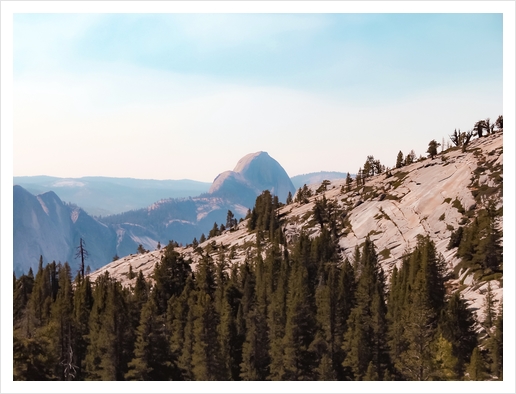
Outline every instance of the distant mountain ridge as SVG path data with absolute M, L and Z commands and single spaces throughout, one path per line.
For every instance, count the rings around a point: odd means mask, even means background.
M 184 179 L 180 180 L 161 180 L 88 176 L 79 178 L 63 178 L 48 176 L 24 176 L 13 178 L 13 184 L 21 186 L 32 194 L 40 194 L 50 191 L 55 192 L 62 201 L 74 203 L 90 214 L 96 216 L 106 216 L 144 207 L 149 205 L 161 199 L 170 198 L 179 198 L 199 195 L 208 191 L 210 183 Z
M 275 186 L 267 184 L 266 179 L 260 181 L 259 188 L 256 182 L 248 182 L 244 176 L 265 177 L 264 173 L 252 174 L 253 169 L 245 168 L 245 163 L 255 155 L 266 152 L 256 152 L 248 155 L 241 159 L 233 171 L 226 171 L 218 175 L 212 184 L 188 179 L 176 180 L 161 180 L 89 176 L 77 178 L 66 178 L 42 175 L 38 176 L 21 176 L 13 177 L 13 184 L 21 186 L 26 190 L 35 195 L 51 191 L 55 193 L 64 202 L 76 204 L 89 214 L 95 216 L 108 216 L 143 208 L 163 199 L 194 197 L 206 193 L 235 198 L 236 193 L 246 205 L 254 203 L 257 191 L 267 189 L 276 194 Z M 284 201 L 290 190 L 293 194 L 300 186 L 321 183 L 325 179 L 329 180 L 344 179 L 348 173 L 331 171 L 322 171 L 294 176 L 290 178 L 293 188 L 286 191 L 278 189 L 278 196 Z M 289 182 L 283 177 L 286 173 L 282 175 L 285 186 Z M 250 184 L 255 183 L 255 188 Z
M 226 224 L 228 210 L 232 211 L 236 219 L 244 218 L 249 208 L 253 207 L 256 197 L 264 190 L 269 190 L 274 194 L 278 193 L 284 202 L 289 192 L 294 194 L 295 190 L 290 179 L 280 164 L 264 151 L 244 156 L 237 164 L 234 171 L 226 171 L 217 177 L 208 191 L 193 197 L 155 199 L 144 208 L 133 209 L 95 219 L 83 209 L 71 204 L 66 204 L 52 191 L 34 196 L 19 185 L 14 187 L 14 266 L 17 273 L 26 272 L 30 266 L 36 269 L 40 254 L 44 257 L 44 261 L 68 261 L 73 268 L 77 263 L 73 258 L 73 253 L 81 237 L 87 241 L 87 248 L 95 248 L 95 253 L 90 253 L 89 264 L 93 270 L 109 263 L 115 255 L 122 257 L 135 253 L 139 244 L 148 250 L 154 250 L 158 243 L 166 244 L 171 240 L 186 244 L 203 233 L 207 235 L 215 224 Z M 51 177 L 34 177 L 32 185 L 57 185 L 59 191 L 68 190 L 75 196 L 82 196 L 87 199 L 88 193 L 80 194 L 81 188 L 88 191 L 88 185 L 97 185 L 103 181 L 96 177 L 66 179 Z M 160 187 L 167 191 L 168 184 L 181 181 L 162 181 L 107 178 L 109 184 L 117 183 L 118 188 L 128 185 L 135 189 L 134 185 L 149 185 L 153 191 Z M 59 206 L 59 211 L 46 209 L 46 205 Z M 196 181 L 192 181 L 196 187 L 205 187 Z M 142 188 L 142 195 L 148 189 Z

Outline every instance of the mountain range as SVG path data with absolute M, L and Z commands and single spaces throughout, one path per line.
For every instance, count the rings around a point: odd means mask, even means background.
M 428 157 L 397 159 L 395 169 L 368 160 L 355 179 L 327 180 L 301 188 L 283 203 L 273 193 L 293 193 L 277 163 L 262 151 L 244 157 L 234 169 L 219 176 L 206 194 L 192 198 L 163 200 L 144 209 L 108 217 L 114 222 L 92 218 L 72 204 L 63 204 L 52 191 L 34 197 L 18 185 L 13 192 L 20 205 L 15 208 L 15 226 L 31 232 L 26 244 L 30 251 L 42 243 L 58 242 L 47 253 L 56 253 L 84 237 L 98 250 L 115 235 L 116 249 L 136 240 L 153 242 L 176 224 L 182 225 L 181 234 L 230 207 L 243 206 L 253 193 L 259 193 L 243 221 L 227 213 L 227 227 L 214 225 L 208 235 L 183 246 L 174 241 L 149 252 L 139 244 L 137 252 L 115 260 L 94 271 L 78 274 L 67 264 L 43 264 L 35 273 L 14 277 L 13 308 L 14 376 L 19 379 L 47 380 L 72 378 L 79 380 L 277 380 L 408 381 L 503 380 L 503 298 L 503 131 L 492 132 L 471 141 L 471 135 L 456 140 L 456 146 L 436 153 L 436 140 L 429 142 Z
M 125 256 L 135 253 L 139 245 L 148 250 L 154 250 L 158 244 L 166 244 L 172 240 L 185 244 L 211 230 L 215 223 L 226 224 L 228 211 L 232 212 L 236 220 L 243 218 L 252 207 L 257 196 L 264 190 L 270 190 L 284 202 L 289 192 L 294 195 L 295 189 L 284 168 L 264 151 L 243 156 L 232 171 L 227 171 L 217 176 L 209 189 L 202 183 L 191 181 L 165 181 L 101 178 L 95 177 L 75 179 L 63 179 L 48 177 L 35 177 L 25 178 L 13 188 L 14 222 L 14 272 L 19 275 L 31 268 L 36 269 L 40 255 L 46 261 L 68 261 L 75 270 L 78 263 L 74 258 L 75 250 L 81 238 L 86 241 L 89 258 L 87 262 L 91 269 L 96 269 L 110 262 L 114 257 Z M 100 203 L 118 200 L 121 207 L 130 204 L 140 204 L 156 196 L 171 193 L 193 194 L 195 190 L 200 191 L 196 197 L 168 198 L 154 200 L 144 208 L 134 209 L 108 216 L 94 217 L 75 203 L 82 200 L 88 206 L 96 206 Z M 56 187 L 59 192 L 47 191 L 37 195 L 30 194 L 29 190 L 43 190 L 49 187 Z M 74 203 L 64 203 L 57 193 L 74 199 Z
M 157 201 L 166 198 L 180 198 L 199 195 L 208 191 L 211 184 L 209 183 L 190 180 L 160 180 L 144 179 L 101 177 L 62 178 L 47 176 L 20 176 L 13 179 L 14 184 L 21 186 L 29 192 L 36 195 L 51 191 L 57 194 L 62 201 L 70 202 L 79 206 L 87 213 L 94 216 L 103 216 L 115 214 L 148 206 Z

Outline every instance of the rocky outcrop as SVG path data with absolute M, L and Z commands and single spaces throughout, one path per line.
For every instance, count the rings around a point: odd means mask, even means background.
M 241 196 L 240 202 L 246 205 L 253 205 L 256 198 L 263 190 L 268 190 L 282 201 L 285 201 L 289 192 L 295 194 L 295 188 L 286 172 L 280 164 L 265 152 L 257 152 L 246 155 L 239 160 L 233 171 L 228 171 L 224 172 L 217 177 L 211 187 L 209 193 L 217 196 L 225 196 L 230 195 L 237 196 Z
M 304 204 L 295 203 L 282 207 L 279 213 L 283 220 L 284 235 L 291 240 L 304 230 L 315 237 L 319 232 L 319 226 L 313 219 L 312 214 L 315 202 L 324 196 L 327 201 L 334 202 L 338 210 L 342 230 L 338 236 L 342 260 L 348 258 L 352 261 L 355 247 L 362 244 L 367 236 L 374 240 L 382 267 L 388 278 L 395 265 L 400 266 L 403 255 L 415 246 L 419 235 L 428 236 L 434 241 L 438 252 L 442 254 L 451 272 L 460 261 L 455 257 L 457 249 L 447 249 L 451 233 L 471 217 L 485 203 L 477 192 L 487 187 L 498 207 L 503 206 L 502 186 L 503 172 L 503 134 L 496 134 L 472 141 L 466 153 L 456 148 L 430 159 L 426 159 L 392 171 L 392 175 L 383 174 L 368 178 L 364 186 L 347 192 L 344 180 L 334 181 L 323 191 L 317 192 L 319 184 L 311 186 L 313 196 Z M 209 252 L 208 245 L 224 245 L 226 250 L 233 250 L 231 261 L 235 265 L 244 261 L 254 241 L 254 234 L 248 233 L 245 220 L 233 231 L 228 231 L 203 243 L 199 246 Z M 477 314 L 478 321 L 482 321 L 482 307 L 488 282 L 475 280 L 474 276 L 466 270 L 447 284 L 454 289 L 460 288 L 464 297 L 469 301 L 471 307 Z M 102 271 L 109 271 L 125 284 L 131 284 L 125 277 L 130 265 L 135 265 L 132 258 L 105 266 Z M 502 280 L 489 280 L 497 303 L 503 298 Z M 139 261 L 147 261 L 140 266 L 150 271 L 159 258 L 159 254 L 149 254 L 148 258 L 138 257 Z M 201 256 L 192 247 L 177 249 L 195 264 Z M 502 229 L 503 222 L 497 224 Z

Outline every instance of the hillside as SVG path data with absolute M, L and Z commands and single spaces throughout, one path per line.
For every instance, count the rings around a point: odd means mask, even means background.
M 394 171 L 375 162 L 375 169 L 368 168 L 372 155 L 354 180 L 327 181 L 302 188 L 285 205 L 268 190 L 262 191 L 242 222 L 228 215 L 226 228 L 214 226 L 207 236 L 184 247 L 173 241 L 149 253 L 139 246 L 138 253 L 117 260 L 92 273 L 75 273 L 68 263 L 40 265 L 37 271 L 14 279 L 13 325 L 14 375 L 16 379 L 43 380 L 198 380 L 203 381 L 256 380 L 426 381 L 463 380 L 503 380 L 503 133 L 499 132 L 446 151 L 431 158 L 404 161 Z M 69 220 L 66 208 L 58 215 L 59 198 L 51 194 L 34 197 L 33 206 L 45 212 L 47 221 Z M 118 229 L 140 234 L 138 240 L 145 240 L 144 228 L 127 223 Z M 79 222 L 82 215 L 74 210 L 71 222 Z M 149 213 L 160 212 L 158 206 L 149 208 Z
M 501 213 L 503 206 L 502 186 L 503 182 L 503 133 L 496 133 L 483 138 L 473 140 L 465 153 L 458 148 L 450 149 L 432 159 L 428 158 L 389 172 L 367 178 L 364 185 L 355 185 L 348 192 L 344 180 L 333 181 L 323 190 L 317 185 L 311 187 L 311 195 L 303 202 L 297 202 L 281 207 L 278 212 L 286 240 L 292 242 L 304 231 L 314 238 L 320 233 L 320 226 L 314 215 L 314 208 L 318 203 L 332 206 L 333 214 L 337 217 L 339 254 L 341 262 L 346 258 L 352 261 L 356 246 L 362 246 L 367 236 L 374 242 L 383 270 L 388 278 L 396 265 L 399 270 L 404 255 L 417 245 L 418 235 L 427 236 L 435 243 L 437 252 L 444 256 L 448 272 L 456 274 L 448 283 L 448 290 L 459 288 L 472 309 L 476 311 L 477 321 L 483 321 L 482 309 L 488 281 L 494 294 L 496 302 L 501 302 L 503 296 L 501 275 L 484 275 L 476 269 L 460 263 L 461 259 L 457 257 L 457 247 L 448 248 L 452 234 L 460 227 L 464 228 L 483 212 L 491 200 L 494 204 L 494 209 Z M 249 232 L 247 220 L 234 229 L 209 239 L 195 248 L 191 246 L 175 249 L 195 266 L 206 252 L 216 261 L 221 250 L 226 250 L 230 265 L 240 264 L 255 253 L 256 232 Z M 163 252 L 156 251 L 142 255 L 132 255 L 109 264 L 91 275 L 92 281 L 106 271 L 125 285 L 134 285 L 135 279 L 128 280 L 129 266 L 135 271 L 142 270 L 148 278 Z M 495 225 L 500 230 L 503 226 L 503 217 L 498 213 Z

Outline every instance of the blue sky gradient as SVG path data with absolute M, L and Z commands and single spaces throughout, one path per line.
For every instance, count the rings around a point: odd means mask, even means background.
M 440 141 L 456 128 L 471 129 L 477 119 L 502 115 L 502 14 L 15 14 L 14 19 L 14 175 L 86 176 L 96 175 L 144 178 L 213 180 L 218 173 L 233 168 L 239 158 L 250 152 L 266 150 L 285 167 L 290 176 L 321 170 L 356 172 L 370 153 L 391 167 L 399 150 L 424 154 L 431 138 Z

